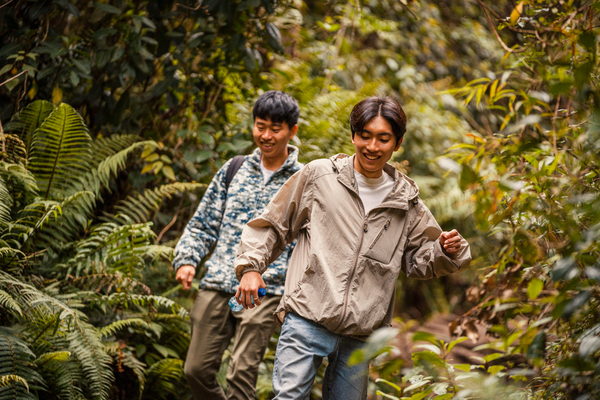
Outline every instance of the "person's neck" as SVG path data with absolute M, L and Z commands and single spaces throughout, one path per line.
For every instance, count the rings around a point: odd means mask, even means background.
M 367 178 L 371 178 L 373 179 L 380 178 L 383 174 L 383 167 L 381 170 L 377 171 L 370 172 L 361 170 L 359 163 L 355 158 L 353 165 L 354 169 L 354 170 L 362 175 Z
M 284 155 L 273 158 L 272 157 L 266 158 L 268 157 L 261 156 L 261 161 L 263 165 L 267 170 L 274 171 L 278 170 L 286 161 L 289 154 L 287 151 Z

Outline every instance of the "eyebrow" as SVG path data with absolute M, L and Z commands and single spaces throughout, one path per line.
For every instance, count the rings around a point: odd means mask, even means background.
M 379 133 L 378 136 L 382 136 L 386 135 L 388 136 L 392 136 L 392 134 L 388 132 L 381 132 L 383 133 Z M 373 134 L 372 132 L 366 129 L 363 129 L 362 132 L 365 132 L 369 134 Z
M 282 123 L 271 123 L 271 126 L 274 127 L 281 127 L 282 125 Z M 267 123 L 259 121 L 255 124 L 260 125 L 267 125 Z

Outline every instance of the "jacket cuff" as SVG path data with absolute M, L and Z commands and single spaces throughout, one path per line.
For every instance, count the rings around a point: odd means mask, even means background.
M 258 272 L 261 273 L 260 269 L 259 268 L 255 266 L 250 264 L 236 263 L 235 268 L 235 273 L 238 280 L 239 281 L 241 281 L 242 276 L 246 273 L 252 271 Z
M 177 271 L 181 266 L 188 265 L 194 266 L 197 270 L 199 262 L 195 257 L 191 257 L 187 256 L 189 257 L 177 257 L 173 260 L 173 264 L 172 265 L 174 270 Z

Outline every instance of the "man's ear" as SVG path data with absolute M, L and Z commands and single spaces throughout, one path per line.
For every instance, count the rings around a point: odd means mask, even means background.
M 397 144 L 394 150 L 395 151 L 397 151 L 400 147 L 402 143 L 403 139 L 403 137 L 402 137 Z
M 296 133 L 298 129 L 298 125 L 297 124 L 293 126 L 290 130 L 290 136 L 289 140 L 293 139 L 294 138 Z
M 352 131 L 351 140 L 352 144 L 355 144 L 355 139 L 354 141 L 355 135 L 354 131 L 353 133 Z

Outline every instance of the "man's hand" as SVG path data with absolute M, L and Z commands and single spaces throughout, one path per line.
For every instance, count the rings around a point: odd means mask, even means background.
M 181 283 L 184 290 L 187 290 L 191 288 L 193 278 L 194 278 L 196 271 L 195 267 L 191 265 L 182 265 L 177 271 L 176 276 L 176 280 Z
M 459 250 L 461 246 L 461 242 L 462 238 L 456 229 L 451 230 L 453 231 L 448 232 L 444 232 L 440 235 L 439 240 L 443 250 L 450 255 L 456 254 Z
M 244 273 L 237 291 L 235 295 L 236 301 L 246 309 L 261 305 L 261 302 L 258 294 L 258 290 L 260 287 L 267 289 L 260 273 L 255 271 L 251 271 Z M 255 305 L 252 304 L 251 299 L 251 295 L 253 300 Z

